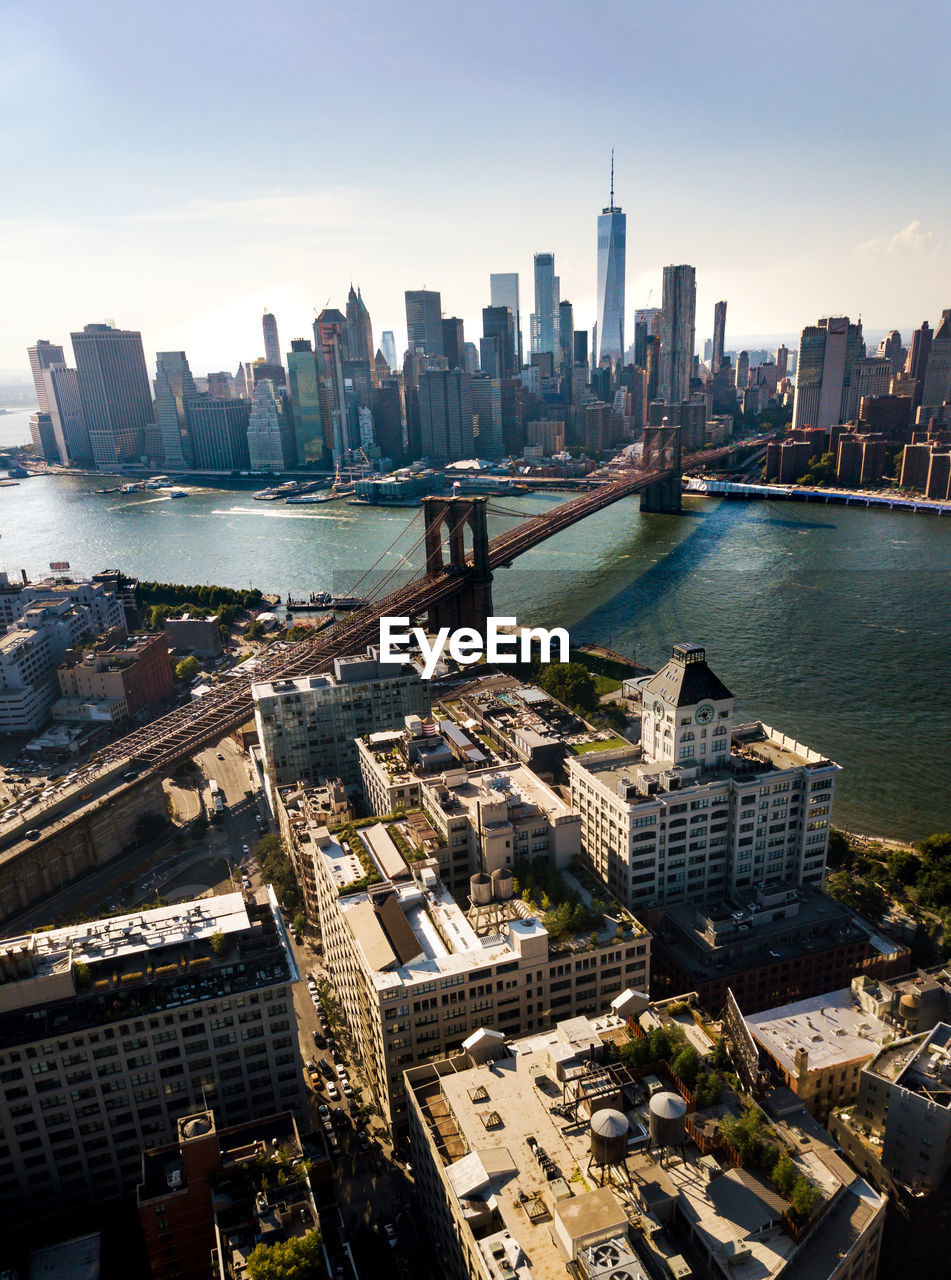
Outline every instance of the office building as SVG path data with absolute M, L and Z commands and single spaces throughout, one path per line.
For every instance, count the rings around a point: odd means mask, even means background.
M 934 331 L 930 327 L 926 320 L 921 327 L 914 331 L 906 359 L 905 371 L 914 386 L 914 404 L 916 408 L 921 404 L 921 398 Z
M 734 696 L 708 667 L 703 647 L 677 643 L 668 662 L 655 676 L 630 683 L 633 696 L 640 690 L 642 713 L 641 744 L 626 751 L 584 753 L 567 761 L 572 806 L 582 813 L 584 851 L 594 870 L 620 900 L 635 909 L 681 901 L 716 902 L 770 879 L 821 886 L 825 868 L 833 791 L 839 766 L 819 753 L 762 724 L 734 726 Z
M 400 465 L 407 459 L 406 437 L 406 411 L 404 389 L 401 379 L 394 377 L 386 377 L 372 390 L 371 405 L 376 441 L 383 457 L 390 459 L 394 465 Z
M 649 909 L 643 917 L 654 935 L 653 994 L 666 997 L 685 990 L 695 991 L 704 1009 L 722 1011 L 730 991 L 747 1015 L 792 1000 L 804 1000 L 836 987 L 847 986 L 857 974 L 880 978 L 900 973 L 908 967 L 908 947 L 889 938 L 844 906 L 810 886 L 768 881 L 698 908 L 688 899 L 661 909 Z
M 464 350 L 465 344 L 463 320 L 457 317 L 443 318 L 441 322 L 443 347 L 442 352 L 447 362 L 447 367 L 451 370 L 464 368 Z
M 346 319 L 345 346 L 347 359 L 373 362 L 375 351 L 373 340 L 371 319 L 359 288 L 355 292 L 351 282 L 346 307 Z
M 501 457 L 503 453 L 502 408 L 501 379 L 478 374 L 469 380 L 472 411 L 476 419 L 478 434 L 475 443 L 475 451 L 480 458 L 492 459 Z
M 612 151 L 610 202 L 597 219 L 597 318 L 598 348 L 595 356 L 598 365 L 606 355 L 614 362 L 623 360 L 625 350 L 624 343 L 625 280 L 626 262 L 626 216 L 614 201 L 614 168 Z M 565 341 L 563 336 L 560 344 L 565 348 Z
M 60 462 L 64 465 L 90 465 L 93 460 L 92 449 L 83 413 L 76 370 L 59 363 L 44 367 L 40 374 L 54 438 Z
M 747 388 L 749 384 L 750 370 L 750 360 L 749 353 L 745 350 L 738 351 L 735 372 L 735 377 L 734 381 L 737 392 L 741 392 Z
M 345 346 L 346 319 L 338 309 L 323 309 L 313 324 L 315 352 L 319 350 L 318 366 L 325 394 L 322 398 L 322 407 L 326 409 L 324 424 L 325 447 L 332 451 L 334 463 L 340 465 L 345 462 L 352 447 L 346 409 L 346 394 L 343 369 Z
M 714 377 L 718 372 L 723 362 L 727 305 L 727 301 L 718 301 L 715 305 L 713 334 L 710 367 L 711 373 Z M 785 361 L 782 376 L 785 376 Z
M 651 426 L 662 426 L 666 420 L 667 425 L 681 427 L 681 448 L 683 455 L 699 451 L 704 447 L 706 426 L 706 405 L 702 396 L 694 400 L 672 404 L 659 400 L 652 401 L 647 407 L 647 423 Z
M 482 371 L 496 378 L 510 378 L 516 375 L 517 367 L 514 363 L 515 337 L 515 322 L 513 313 L 508 306 L 493 306 L 482 308 L 483 343 L 481 347 L 482 358 L 480 362 Z M 491 365 L 487 366 L 484 354 L 487 350 L 494 351 Z M 492 339 L 496 340 L 496 346 L 492 349 L 491 344 Z
M 858 358 L 853 362 L 845 410 L 844 421 L 853 422 L 859 419 L 863 399 L 887 395 L 890 387 L 893 375 L 891 362 L 887 357 L 875 356 Z
M 83 721 L 95 718 L 98 710 L 113 724 L 156 709 L 173 694 L 173 680 L 169 656 L 169 643 L 165 633 L 154 635 L 141 635 L 89 649 L 81 647 L 67 651 L 56 672 L 60 696 L 52 709 L 53 718 L 62 721 Z
M 545 457 L 551 457 L 565 450 L 565 422 L 561 420 L 537 420 L 526 423 L 526 445 L 540 447 Z
M 38 339 L 36 344 L 28 348 L 28 355 L 40 413 L 51 413 L 46 386 L 43 377 L 43 372 L 55 365 L 60 366 L 66 365 L 62 346 L 52 343 L 45 339 Z
M 188 430 L 194 470 L 211 472 L 228 472 L 250 469 L 248 430 L 251 405 L 249 400 L 240 398 L 224 398 L 207 395 L 198 395 L 189 400 L 186 407 Z
M 534 257 L 535 308 L 531 318 L 531 350 L 532 354 L 545 353 L 555 354 L 559 350 L 558 313 L 560 298 L 560 280 L 554 273 L 555 263 L 554 253 L 536 253 Z
M 492 308 L 508 308 L 512 316 L 512 348 L 509 367 L 515 372 L 521 368 L 523 361 L 522 339 L 520 315 L 519 288 L 519 280 L 518 273 L 491 273 L 490 278 L 490 303 Z
M 418 387 L 422 456 L 440 462 L 458 461 L 476 456 L 475 437 L 475 423 L 469 375 L 458 369 L 452 370 L 426 370 L 420 375 Z
M 777 377 L 780 383 L 787 377 L 787 370 L 789 359 L 789 352 L 787 346 L 783 345 L 775 351 L 775 361 L 777 368 Z
M 557 355 L 557 366 L 563 375 L 570 375 L 574 362 L 574 331 L 573 308 L 570 301 L 564 300 L 559 303 L 559 349 Z
M 397 372 L 399 368 L 399 363 L 395 340 L 395 336 L 393 330 L 383 330 L 381 338 L 381 349 L 389 367 L 392 372 Z
M 160 434 L 164 465 L 172 469 L 184 469 L 193 464 L 193 453 L 188 433 L 187 400 L 196 394 L 195 384 L 185 352 L 176 352 L 158 352 L 156 358 L 155 399 L 155 419 Z
M 0 941 L 0 1061 L 5 1090 L 0 1109 L 0 1203 L 4 1216 L 30 1216 L 109 1199 L 137 1183 L 142 1149 L 174 1140 L 178 1118 L 212 1104 L 225 1126 L 286 1109 L 303 1114 L 303 1074 L 295 1027 L 292 986 L 300 977 L 271 888 L 254 900 L 232 893 Z
M 260 1116 L 244 1124 L 218 1129 L 213 1109 L 207 1108 L 178 1119 L 174 1142 L 144 1151 L 137 1195 L 137 1208 L 153 1280 L 242 1280 L 247 1276 L 246 1261 L 256 1243 L 268 1248 L 306 1236 L 319 1226 L 312 1187 L 325 1188 L 332 1180 L 332 1166 L 328 1154 L 312 1155 L 304 1172 L 304 1149 L 293 1113 Z M 251 1168 L 260 1178 L 260 1185 L 247 1173 Z
M 696 283 L 695 268 L 688 265 L 671 265 L 665 267 L 663 273 L 663 303 L 660 320 L 660 357 L 657 396 L 670 403 L 688 400 L 695 344 Z
M 153 407 L 141 336 L 138 331 L 121 330 L 106 324 L 88 324 L 81 332 L 71 333 L 81 405 L 95 464 L 101 468 L 123 463 L 140 461 L 143 455 L 145 431 L 154 423 Z
M 301 781 L 314 781 L 325 776 L 341 778 L 347 787 L 359 786 L 360 776 L 355 738 L 366 733 L 403 724 L 406 715 L 429 713 L 429 686 L 410 665 L 379 663 L 371 653 L 365 657 L 335 658 L 332 672 L 306 677 L 253 684 L 252 691 L 259 742 L 268 787 L 272 789 Z
M 249 415 L 247 435 L 250 469 L 259 472 L 281 472 L 296 466 L 296 451 L 292 416 L 285 394 L 276 391 L 274 384 L 268 379 L 261 379 L 255 386 Z
M 499 870 L 494 877 L 481 873 L 471 878 L 470 909 L 465 914 L 439 878 L 436 861 L 425 856 L 405 857 L 385 824 L 360 827 L 352 838 L 337 839 L 324 827 L 311 827 L 299 820 L 292 829 L 312 867 L 325 957 L 377 1102 L 394 1133 L 404 1132 L 407 1119 L 402 1073 L 406 1068 L 461 1048 L 466 1038 L 481 1028 L 492 1028 L 493 1039 L 551 1025 L 552 1019 L 596 1011 L 627 986 L 645 990 L 649 981 L 650 937 L 616 902 L 595 907 L 587 890 L 566 870 L 562 877 L 583 903 L 584 927 L 553 938 L 527 904 L 513 895 L 511 871 Z M 398 838 L 406 842 L 407 823 Z
M 49 413 L 40 412 L 31 415 L 29 421 L 31 440 L 35 456 L 48 464 L 57 464 L 61 462 L 61 458 L 54 430 L 52 418 Z
M 931 340 L 921 394 L 921 405 L 926 409 L 940 406 L 951 400 L 951 309 L 942 311 L 942 318 Z
M 765 1137 L 792 1161 L 795 1172 L 820 1191 L 818 1208 L 804 1224 L 794 1225 L 789 1202 L 755 1166 L 736 1164 L 716 1132 L 722 1108 L 704 1109 L 685 1099 L 667 1070 L 643 1082 L 617 1058 L 637 1024 L 627 1009 L 645 1007 L 646 998 L 627 990 L 596 1016 L 575 1017 L 518 1039 L 504 1039 L 485 1029 L 469 1038 L 460 1053 L 405 1070 L 405 1086 L 414 1179 L 439 1272 L 449 1280 L 496 1280 L 509 1275 L 559 1280 L 649 1280 L 660 1276 L 709 1280 L 746 1274 L 766 1280 L 871 1280 L 876 1275 L 887 1201 L 844 1163 L 826 1134 L 799 1108 L 787 1119 L 763 1120 Z M 731 1095 L 729 1107 L 739 1111 L 746 1100 Z
M 907 351 L 902 344 L 901 334 L 896 329 L 888 333 L 880 342 L 876 353 L 879 358 L 886 359 L 889 363 L 892 375 L 896 374 L 904 368 L 907 355 Z
M 425 290 L 405 291 L 405 303 L 408 339 L 408 348 L 411 353 L 421 350 L 429 355 L 440 356 L 444 354 L 443 343 L 441 298 L 439 292 Z
M 826 428 L 848 420 L 849 394 L 853 366 L 864 354 L 861 322 L 852 325 L 847 317 L 821 318 L 817 325 L 804 328 L 800 337 L 793 419 L 793 428 L 810 427 Z
M 270 366 L 281 367 L 281 353 L 276 318 L 270 312 L 265 311 L 262 318 L 262 326 L 265 355 L 264 359 Z
M 324 429 L 321 400 L 321 384 L 317 359 L 310 341 L 306 339 L 296 339 L 291 341 L 291 350 L 286 356 L 288 387 L 292 407 L 297 465 L 301 466 L 322 461 L 324 454 Z

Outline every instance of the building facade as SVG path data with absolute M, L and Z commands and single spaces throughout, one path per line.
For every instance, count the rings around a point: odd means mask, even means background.
M 160 434 L 163 453 L 163 464 L 173 469 L 189 467 L 193 461 L 193 452 L 188 430 L 187 401 L 197 392 L 185 352 L 176 352 L 158 352 L 156 358 L 155 401 L 156 424 Z
M 622 360 L 625 351 L 624 332 L 626 253 L 626 216 L 614 202 L 613 157 L 609 207 L 604 208 L 597 221 L 597 320 L 598 350 L 596 354 L 596 364 L 608 355 L 612 361 Z
M 663 304 L 660 321 L 660 358 L 657 393 L 660 398 L 671 403 L 688 400 L 695 344 L 696 289 L 695 267 L 688 265 L 670 265 L 663 268 Z
M 152 399 L 140 332 L 121 330 L 106 324 L 91 324 L 71 334 L 81 403 L 94 461 L 100 469 L 120 463 L 140 461 L 143 455 L 146 429 L 152 426 L 154 419 Z
M 408 342 L 410 354 L 421 350 L 429 355 L 440 356 L 444 354 L 443 343 L 441 297 L 439 291 L 419 290 L 407 290 L 405 294 L 405 302 Z
M 793 428 L 813 427 L 826 429 L 847 420 L 853 365 L 865 354 L 861 322 L 852 325 L 847 317 L 832 317 L 819 320 L 817 325 L 804 327 L 800 337 L 793 419 Z

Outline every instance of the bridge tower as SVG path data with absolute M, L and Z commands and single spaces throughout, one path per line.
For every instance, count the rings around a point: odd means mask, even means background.
M 665 418 L 663 425 L 644 427 L 642 466 L 645 471 L 669 469 L 670 475 L 641 491 L 640 510 L 647 512 L 679 513 L 682 507 L 681 444 L 681 426 L 671 426 Z
M 429 575 L 446 574 L 466 577 L 466 586 L 445 600 L 436 602 L 429 608 L 428 619 L 429 628 L 471 626 L 484 635 L 486 619 L 493 612 L 492 603 L 486 510 L 488 499 L 484 497 L 451 497 L 430 496 L 423 499 L 425 530 L 426 571 Z M 472 564 L 468 562 L 466 552 L 466 529 L 470 531 Z M 447 529 L 448 565 L 444 559 L 444 529 Z

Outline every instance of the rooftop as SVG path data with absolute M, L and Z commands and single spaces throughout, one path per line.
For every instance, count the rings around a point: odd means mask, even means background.
M 836 991 L 749 1015 L 745 1018 L 754 1037 L 789 1074 L 796 1075 L 796 1050 L 805 1049 L 808 1053 L 808 1070 L 824 1070 L 873 1056 L 890 1030 L 888 1026 L 858 1004 L 850 988 Z
M 951 1109 L 951 1025 L 942 1022 L 928 1032 L 899 1041 L 881 1050 L 865 1069 L 893 1084 L 920 1095 L 933 1105 Z

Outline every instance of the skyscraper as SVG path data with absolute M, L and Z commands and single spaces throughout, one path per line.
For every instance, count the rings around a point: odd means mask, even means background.
M 928 355 L 922 390 L 921 405 L 926 408 L 937 407 L 951 400 L 951 309 L 947 309 L 942 312 L 942 318 L 933 336 Z
M 556 363 L 562 372 L 570 372 L 574 361 L 574 336 L 573 309 L 570 301 L 564 300 L 559 303 L 559 351 Z
M 430 355 L 444 356 L 442 326 L 441 297 L 439 292 L 425 290 L 405 291 L 405 301 L 408 341 L 408 349 L 413 352 L 420 348 Z
M 458 370 L 427 370 L 420 375 L 418 387 L 422 454 L 431 459 L 450 462 L 475 457 L 474 419 L 469 374 Z
M 447 360 L 449 369 L 464 367 L 464 321 L 458 317 L 444 318 L 441 323 L 442 327 L 443 353 Z
M 821 318 L 817 325 L 804 328 L 801 333 L 797 368 L 793 428 L 808 427 L 825 428 L 846 421 L 852 366 L 864 353 L 861 322 L 851 325 L 847 317 Z
M 273 365 L 281 366 L 280 347 L 276 318 L 270 312 L 265 311 L 262 318 L 262 322 L 265 356 L 266 363 Z
M 470 380 L 470 388 L 472 408 L 478 422 L 478 439 L 476 443 L 476 450 L 480 458 L 498 458 L 502 453 L 502 403 L 501 382 L 499 378 L 480 374 Z
M 346 309 L 346 326 L 345 343 L 348 354 L 347 358 L 351 360 L 368 360 L 372 364 L 375 353 L 373 343 L 371 319 L 359 289 L 355 292 L 351 283 Z
M 727 305 L 727 301 L 718 301 L 715 305 L 711 365 L 711 373 L 714 377 L 719 370 L 723 359 Z M 785 376 L 785 370 L 781 376 Z
M 911 378 L 915 380 L 914 405 L 916 409 L 921 403 L 924 379 L 934 333 L 926 320 L 921 327 L 914 331 L 911 344 L 906 359 L 905 369 Z
M 67 465 L 89 465 L 94 460 L 82 410 L 76 370 L 68 368 L 63 364 L 53 364 L 42 370 L 43 386 L 53 431 L 61 461 Z
M 558 348 L 558 307 L 560 299 L 560 280 L 554 273 L 555 260 L 553 253 L 534 254 L 535 309 L 531 319 L 531 348 L 533 354 L 548 352 L 554 354 Z
M 28 353 L 34 384 L 41 413 L 49 413 L 50 409 L 46 399 L 46 388 L 44 384 L 42 375 L 44 370 L 54 365 L 65 365 L 63 347 L 40 338 L 34 346 L 28 347 Z
M 205 395 L 197 395 L 188 399 L 185 408 L 194 468 L 204 471 L 232 471 L 245 470 L 250 467 L 248 436 L 250 401 L 246 399 Z
M 346 421 L 346 402 L 343 369 L 343 348 L 346 320 L 338 309 L 324 309 L 314 322 L 315 349 L 319 349 L 318 363 L 322 370 L 321 376 L 329 404 L 330 422 L 324 421 L 324 434 L 325 444 L 330 443 L 335 463 L 339 465 L 345 461 L 350 445 Z
M 517 345 L 515 339 L 515 327 L 514 314 L 508 305 L 493 305 L 482 310 L 483 336 L 485 340 L 498 339 L 498 368 L 487 369 L 483 363 L 483 370 L 495 377 L 506 378 L 514 376 L 516 371 L 515 361 Z
M 175 352 L 158 352 L 156 358 L 155 399 L 156 423 L 160 433 L 165 466 L 173 469 L 189 467 L 193 461 L 187 423 L 186 400 L 197 392 L 185 352 Z
M 390 370 L 395 372 L 399 366 L 394 332 L 391 330 L 383 330 L 381 340 L 381 348 Z
M 255 387 L 250 410 L 247 435 L 250 465 L 252 470 L 259 471 L 281 472 L 294 466 L 296 460 L 293 424 L 286 396 L 268 379 L 261 379 Z
M 737 358 L 735 380 L 735 385 L 737 392 L 740 392 L 748 386 L 750 369 L 750 359 L 748 351 L 742 349 L 738 354 Z
M 70 335 L 76 363 L 81 403 L 95 463 L 99 467 L 139 460 L 143 455 L 145 429 L 153 423 L 153 406 L 140 332 L 120 330 L 107 324 L 91 324 Z
M 597 352 L 597 363 L 607 354 L 614 360 L 622 359 L 624 352 L 624 326 L 626 247 L 626 216 L 614 202 L 614 162 L 612 148 L 610 201 L 609 206 L 603 209 L 597 223 L 597 319 L 599 348 Z
M 295 439 L 298 466 L 322 460 L 324 451 L 324 431 L 321 402 L 321 390 L 317 360 L 310 341 L 305 338 L 291 341 L 291 351 L 286 355 L 289 392 L 293 409 Z
M 686 264 L 665 266 L 663 274 L 663 302 L 660 333 L 661 341 L 658 393 L 661 398 L 669 403 L 680 403 L 688 398 L 695 342 L 696 279 L 694 267 Z
M 512 314 L 513 326 L 513 346 L 511 368 L 515 371 L 519 370 L 523 362 L 522 339 L 520 324 L 519 279 L 518 273 L 492 273 L 490 277 L 490 301 L 492 307 L 508 307 Z

